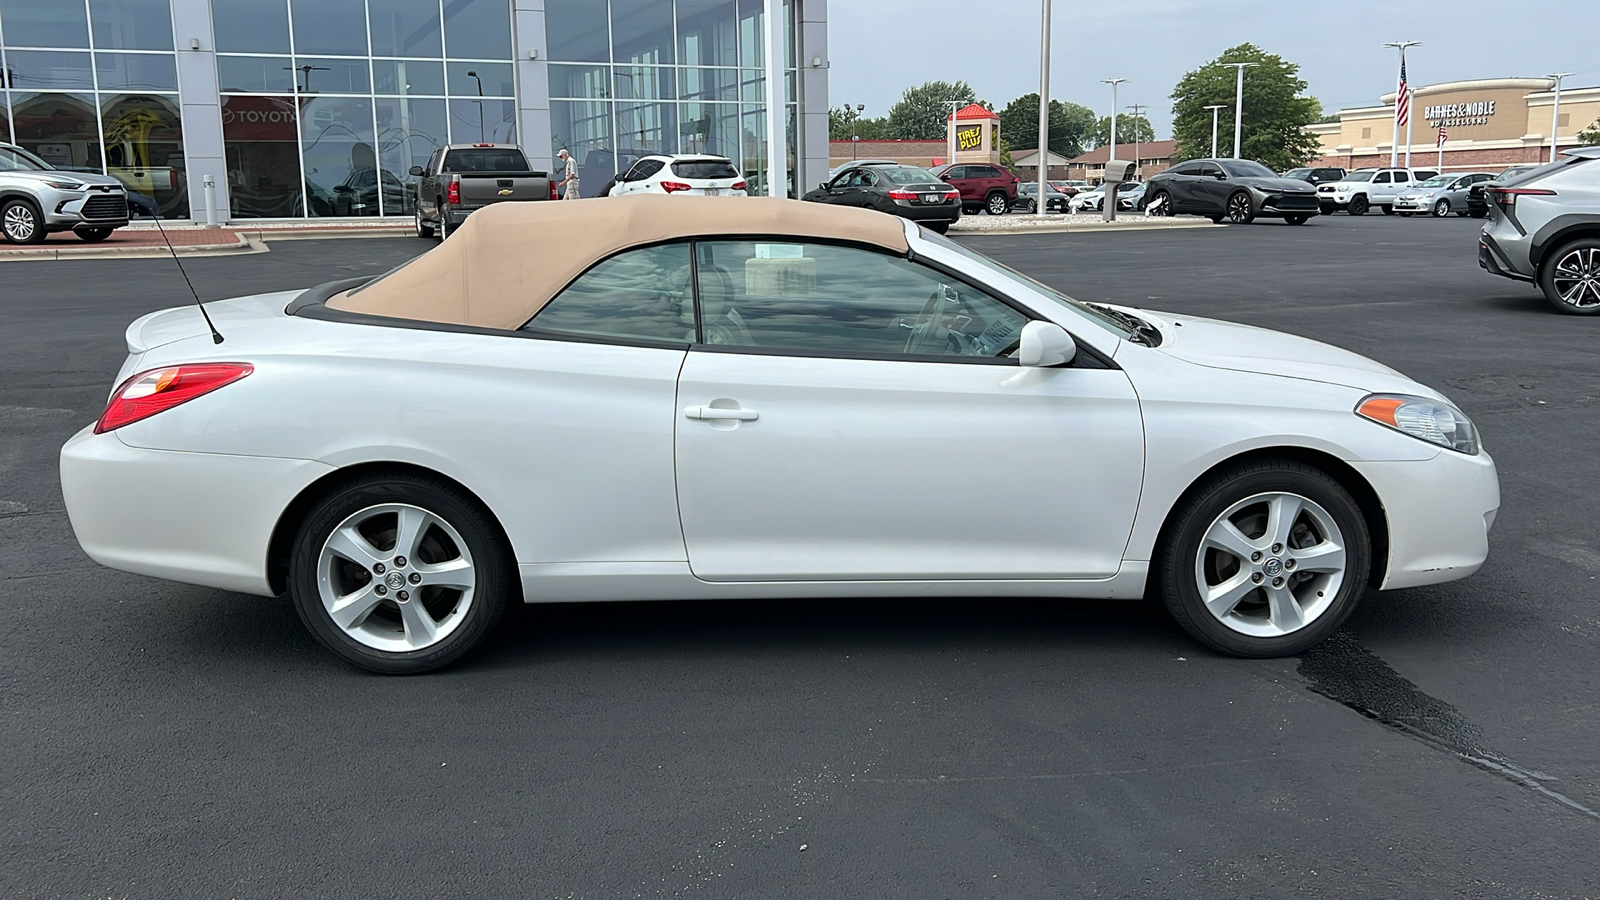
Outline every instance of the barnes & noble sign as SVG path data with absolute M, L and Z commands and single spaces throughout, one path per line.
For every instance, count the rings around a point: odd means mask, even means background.
M 1432 127 L 1450 127 L 1480 125 L 1488 124 L 1489 119 L 1495 114 L 1496 101 L 1490 100 L 1453 104 L 1440 104 L 1426 106 L 1424 116 Z

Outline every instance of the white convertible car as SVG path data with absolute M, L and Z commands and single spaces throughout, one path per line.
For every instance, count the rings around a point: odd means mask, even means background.
M 779 200 L 648 197 L 489 206 L 445 243 L 386 275 L 208 304 L 224 342 L 215 343 L 195 306 L 153 312 L 128 327 L 128 357 L 100 419 L 61 450 L 62 489 L 76 535 L 91 558 L 120 570 L 263 596 L 288 592 L 311 632 L 351 664 L 386 673 L 420 672 L 455 661 L 486 636 L 509 602 L 838 597 L 1160 597 L 1186 630 L 1216 651 L 1247 656 L 1292 655 L 1332 633 L 1368 588 L 1400 588 L 1461 579 L 1481 567 L 1499 499 L 1497 474 L 1470 421 L 1438 393 L 1368 359 L 1312 340 L 1200 318 L 1081 303 L 909 222 L 873 212 Z

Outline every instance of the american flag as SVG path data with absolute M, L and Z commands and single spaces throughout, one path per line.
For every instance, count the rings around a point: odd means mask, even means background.
M 1411 94 L 1407 81 L 1405 64 L 1402 58 L 1396 104 L 1396 123 L 1403 127 L 1408 125 Z
M 1448 135 L 1445 127 L 1441 125 L 1438 130 L 1436 146 L 1441 148 L 1446 143 Z

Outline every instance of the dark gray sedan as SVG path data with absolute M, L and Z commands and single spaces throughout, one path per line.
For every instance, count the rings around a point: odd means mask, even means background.
M 1309 182 L 1281 177 L 1260 163 L 1238 159 L 1199 159 L 1182 163 L 1150 178 L 1139 208 L 1152 207 L 1157 215 L 1194 214 L 1209 217 L 1219 223 L 1225 220 L 1235 224 L 1249 223 L 1258 217 L 1278 217 L 1293 225 L 1303 224 L 1319 212 L 1316 190 Z

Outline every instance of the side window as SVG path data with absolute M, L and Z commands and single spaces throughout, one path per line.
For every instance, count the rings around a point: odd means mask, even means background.
M 1223 173 L 1221 168 L 1215 164 L 1209 163 L 1203 163 L 1198 165 L 1198 171 L 1196 174 L 1207 177 L 1215 178 Z
M 993 166 L 981 165 L 979 166 L 968 166 L 968 177 L 990 179 L 999 177 L 999 172 Z
M 632 181 L 639 180 L 646 176 L 640 173 L 646 168 L 647 162 L 642 160 L 633 166 L 622 175 L 620 180 L 625 181 Z
M 1391 180 L 1391 173 L 1386 171 L 1377 173 L 1372 179 L 1372 183 L 1377 184 L 1388 184 Z
M 568 285 L 524 326 L 524 330 L 684 343 L 694 340 L 694 320 L 690 278 L 690 252 L 688 243 L 676 243 L 623 251 L 597 264 Z
M 428 173 L 433 173 L 438 171 L 438 167 L 442 159 L 444 151 L 443 148 L 435 151 L 429 158 L 424 169 Z
M 965 175 L 966 167 L 962 166 L 954 166 L 944 172 L 941 179 L 947 181 L 968 177 Z
M 1188 163 L 1179 166 L 1172 170 L 1172 174 L 1184 176 L 1193 176 L 1201 174 L 1201 166 L 1197 163 Z
M 1409 181 L 1409 174 L 1404 171 L 1396 171 L 1394 174 L 1394 182 L 1399 183 L 1404 183 Z
M 706 344 L 781 351 L 880 358 L 910 357 L 999 358 L 1014 352 L 1026 316 L 961 281 L 901 258 L 867 250 L 819 243 L 748 241 L 703 241 L 696 244 L 702 334 Z

